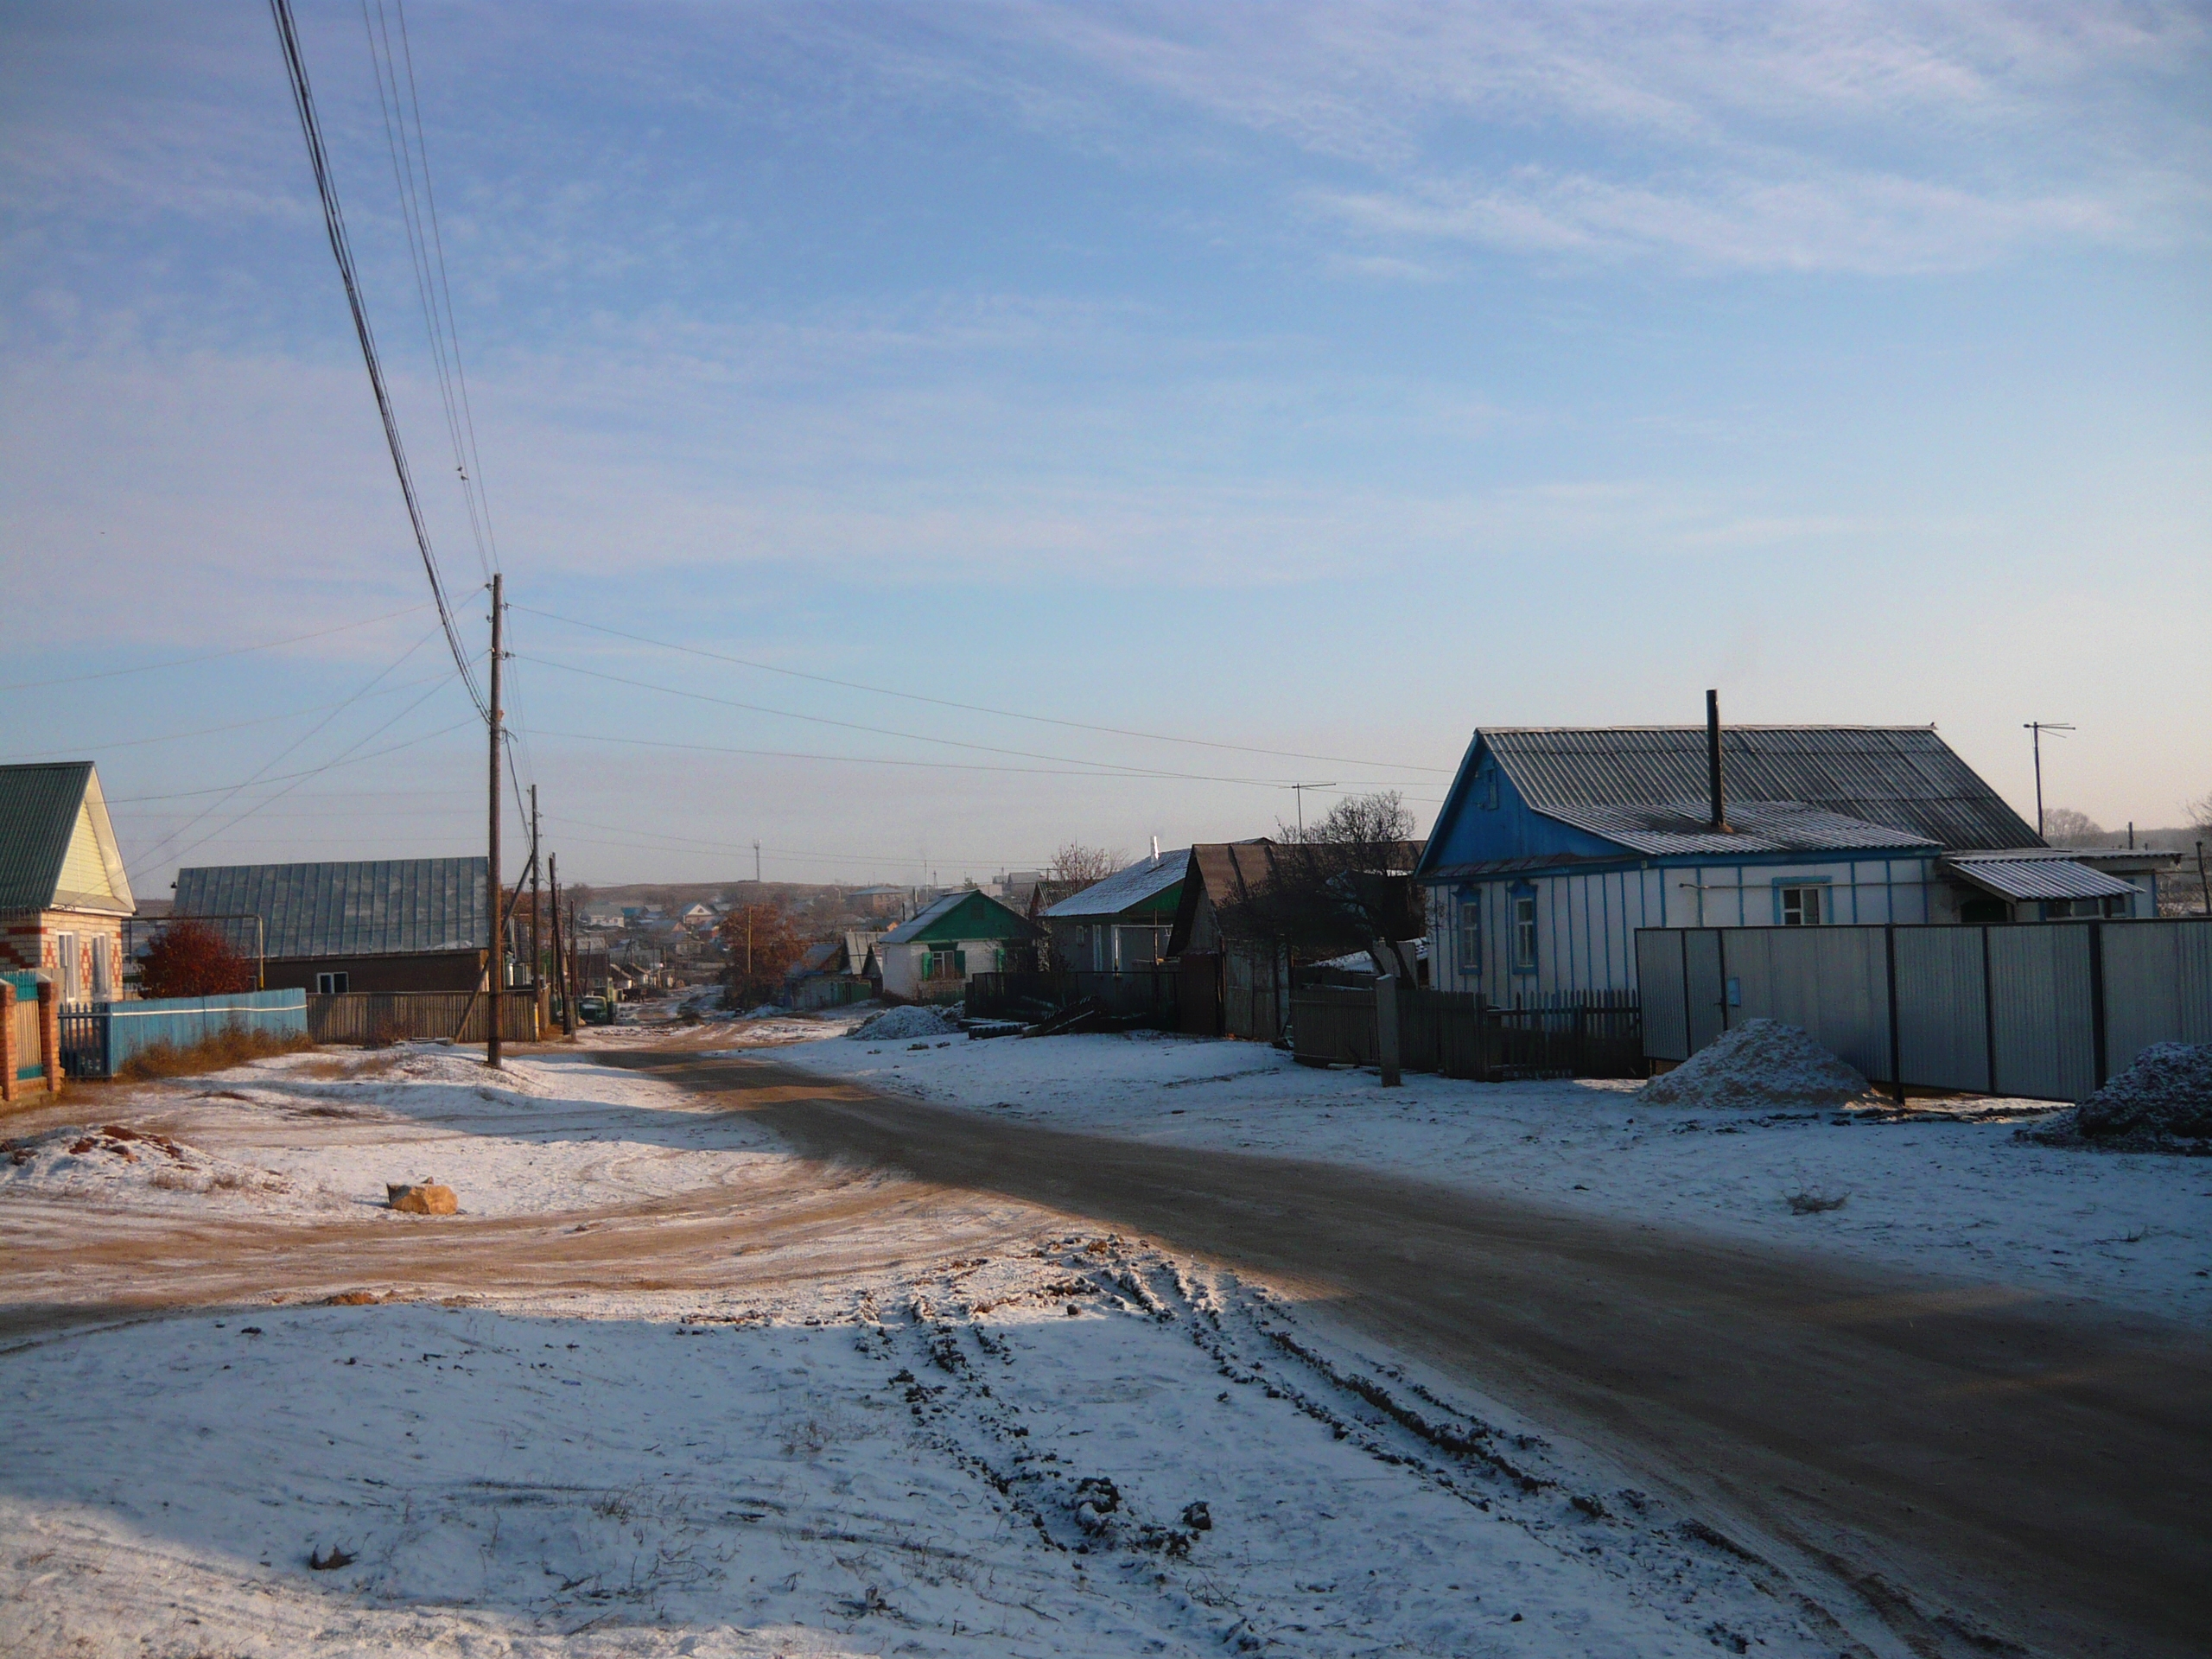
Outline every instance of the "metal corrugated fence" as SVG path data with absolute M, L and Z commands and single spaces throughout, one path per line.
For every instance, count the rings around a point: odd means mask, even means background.
M 2006 925 L 1638 930 L 1637 938 L 1639 988 L 1645 1008 L 1644 1054 L 1654 1059 L 1682 1061 L 1726 1030 L 1752 1018 L 1772 1018 L 1799 1027 L 1871 1078 L 1907 1086 L 2072 1101 L 2084 1097 L 2155 1042 L 2212 1043 L 2212 921 L 2183 918 Z

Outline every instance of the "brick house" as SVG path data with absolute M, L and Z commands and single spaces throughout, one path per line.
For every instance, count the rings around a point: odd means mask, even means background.
M 119 997 L 124 964 L 122 926 L 136 907 L 94 766 L 91 761 L 0 766 L 0 970 L 36 970 L 48 976 L 63 1005 Z

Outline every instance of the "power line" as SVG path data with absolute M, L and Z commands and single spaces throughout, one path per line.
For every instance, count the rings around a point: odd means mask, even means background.
M 98 747 L 102 750 L 150 745 L 223 734 L 303 717 L 308 715 L 348 707 L 359 697 L 351 697 L 339 702 L 216 727 L 134 739 L 100 739 Z M 369 695 L 387 696 L 434 681 L 444 681 L 451 677 L 442 670 L 438 674 L 401 683 Z M 60 749 L 15 757 L 16 761 L 34 760 L 82 753 L 90 745 L 73 745 Z
M 244 654 L 279 648 L 284 645 L 326 637 L 401 616 L 423 608 L 424 601 L 380 615 L 276 640 L 236 647 L 168 661 L 66 677 L 54 677 L 29 682 L 0 685 L 0 693 L 75 683 L 194 664 Z
M 454 663 L 473 702 L 488 721 L 490 716 L 457 632 L 381 369 L 376 342 L 365 307 L 343 214 L 331 171 L 289 0 L 269 0 L 324 216 L 327 234 L 340 276 L 414 537 Z
M 591 741 L 753 757 L 920 769 L 980 772 L 1021 776 L 1075 777 L 1120 782 L 1156 779 L 1237 784 L 1285 790 L 1289 785 L 1267 779 L 1169 772 L 1138 772 L 1062 768 L 1000 766 L 982 763 L 892 759 L 708 745 L 672 741 L 540 728 L 540 735 Z M 1345 783 L 1338 787 L 1395 787 L 1391 783 L 1370 781 Z
M 655 639 L 515 603 L 509 607 L 570 626 L 663 649 L 810 682 L 969 712 L 1109 734 L 1273 756 L 1450 776 L 1453 768 L 1391 763 L 1278 749 L 1107 726 L 970 703 L 838 678 Z
M 1108 773 L 1198 781 L 1262 784 L 1276 787 L 1300 787 L 1265 779 L 1178 772 L 1158 768 L 1029 751 L 941 737 L 823 716 L 808 715 L 629 678 L 533 656 L 525 659 L 562 671 L 736 709 L 903 740 L 932 743 L 1009 757 L 1098 768 Z
M 384 749 L 340 761 L 334 761 L 299 772 L 251 778 L 240 784 L 212 786 L 204 789 L 129 797 L 108 798 L 109 806 L 159 801 L 197 798 L 209 794 L 232 794 L 256 783 L 273 784 L 295 779 L 303 780 L 340 767 L 361 764 L 407 750 L 479 723 L 473 716 Z M 388 791 L 362 791 L 363 795 L 378 798 L 390 798 Z

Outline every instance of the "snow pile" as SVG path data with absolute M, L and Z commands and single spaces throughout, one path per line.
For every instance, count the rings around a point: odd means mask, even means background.
M 200 1205 L 208 1200 L 240 1202 L 258 1209 L 281 1198 L 288 1209 L 298 1206 L 292 1183 L 271 1172 L 220 1159 L 162 1135 L 113 1124 L 101 1127 L 68 1126 L 29 1137 L 0 1141 L 0 1190 L 11 1196 L 59 1198 L 135 1206 Z
M 747 1020 L 757 1020 L 783 1017 L 788 1011 L 774 1002 L 766 1002 L 755 1007 L 741 1017 Z
M 1769 1019 L 1753 1019 L 1727 1032 L 1675 1069 L 1649 1081 L 1635 1096 L 1641 1103 L 1657 1106 L 1770 1109 L 1796 1107 L 1826 1108 L 1845 1104 L 1867 1093 L 1867 1080 L 1798 1028 Z
M 852 1038 L 867 1040 L 897 1040 L 935 1038 L 957 1034 L 961 1027 L 933 1009 L 917 1006 L 892 1008 L 867 1020 L 849 1033 Z
M 2018 1132 L 2020 1138 L 2050 1145 L 2091 1146 L 2120 1150 L 2212 1154 L 2212 1046 L 2164 1042 L 2145 1047 L 2131 1065 L 2072 1109 L 2044 1124 Z

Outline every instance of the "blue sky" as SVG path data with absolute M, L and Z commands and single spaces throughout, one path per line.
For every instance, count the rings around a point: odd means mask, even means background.
M 1125 849 L 1263 832 L 1294 810 L 1287 782 L 1402 785 L 1425 820 L 1475 725 L 1696 721 L 1711 683 L 1737 720 L 1935 723 L 2013 801 L 2032 810 L 2024 720 L 2074 722 L 2046 751 L 2047 797 L 2112 823 L 2176 823 L 2212 785 L 2212 9 L 2202 6 L 443 5 L 415 0 L 405 16 L 499 556 L 515 603 L 515 709 L 567 872 L 589 881 L 740 875 L 828 880 L 989 874 L 1075 839 Z M 142 893 L 164 891 L 176 863 L 463 852 L 481 842 L 480 743 L 443 660 L 321 223 L 264 6 L 11 5 L 0 20 L 0 479 L 13 683 L 52 686 L 38 728 L 13 726 L 8 759 L 61 752 L 99 760 Z M 376 323 L 448 581 L 480 641 L 480 582 L 417 309 L 359 6 L 301 0 L 301 29 Z M 679 653 L 573 626 L 575 620 L 761 665 Z M 320 638 L 170 668 L 146 666 L 313 633 Z

